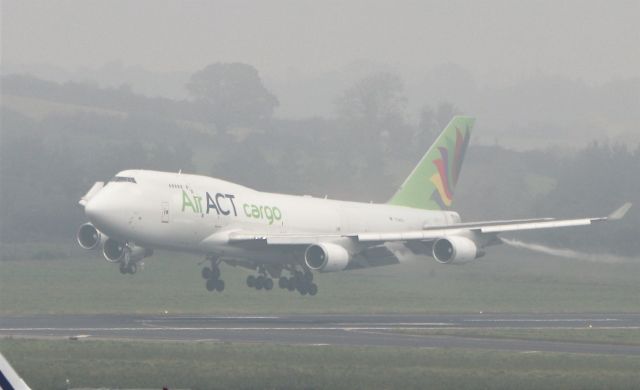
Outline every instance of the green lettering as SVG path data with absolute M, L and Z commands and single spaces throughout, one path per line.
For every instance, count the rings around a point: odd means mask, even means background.
M 273 210 L 273 216 L 275 220 L 280 220 L 282 217 L 281 211 L 277 207 L 273 207 L 272 212 Z
M 244 212 L 247 217 L 251 217 L 250 207 L 251 206 L 247 204 L 243 204 L 243 208 Z
M 269 225 L 273 224 L 274 221 L 272 209 L 269 207 L 265 207 L 264 210 L 264 214 L 267 219 L 268 219 L 269 223 Z
M 191 199 L 187 193 L 183 190 L 182 193 L 182 211 L 184 212 L 187 207 L 191 208 L 193 212 L 197 212 L 196 211 L 195 207 Z
M 252 217 L 258 219 L 262 218 L 261 217 L 260 209 L 255 205 L 252 205 Z
M 202 197 L 196 196 L 194 196 L 194 202 L 196 207 L 196 211 L 198 212 L 202 212 Z

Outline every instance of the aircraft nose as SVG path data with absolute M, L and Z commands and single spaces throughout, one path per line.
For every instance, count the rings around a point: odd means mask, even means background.
M 97 194 L 88 201 L 85 206 L 85 213 L 89 220 L 101 231 L 110 231 L 117 227 L 118 217 L 122 212 L 122 210 L 110 194 L 101 192 Z
M 105 213 L 104 201 L 104 197 L 97 195 L 87 201 L 85 208 L 85 213 L 89 220 L 93 222 L 94 224 L 98 221 L 102 219 Z

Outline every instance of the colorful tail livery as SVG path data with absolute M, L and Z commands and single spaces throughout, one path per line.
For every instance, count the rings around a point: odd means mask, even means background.
M 390 204 L 430 210 L 446 210 L 451 208 L 453 200 L 454 189 L 458 179 L 466 150 L 470 139 L 471 131 L 475 118 L 460 116 L 456 116 L 450 122 L 388 203 Z

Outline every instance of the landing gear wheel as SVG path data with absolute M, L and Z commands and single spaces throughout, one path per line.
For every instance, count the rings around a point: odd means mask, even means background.
M 268 291 L 272 290 L 272 289 L 274 285 L 273 280 L 270 278 L 265 278 L 263 284 L 264 289 Z
M 308 291 L 308 285 L 303 283 L 298 286 L 297 287 L 299 293 L 304 296 L 305 295 L 307 295 Z
M 257 290 L 261 290 L 264 286 L 265 278 L 261 276 L 259 276 L 258 278 L 257 276 L 254 286 Z
M 206 283 L 206 289 L 211 292 L 217 289 L 218 280 L 214 279 L 208 279 Z
M 216 266 L 211 268 L 207 267 L 204 267 L 201 274 L 204 279 L 217 279 L 219 278 L 221 273 L 219 268 Z
M 122 274 L 126 274 L 128 272 L 125 264 L 124 263 L 120 263 L 119 268 L 120 273 Z
M 293 278 L 289 278 L 287 282 L 287 286 L 286 287 L 288 291 L 293 292 L 295 289 L 296 291 L 296 286 L 295 279 Z
M 256 285 L 256 277 L 253 275 L 251 275 L 247 277 L 246 282 L 247 286 L 251 288 L 254 288 Z
M 224 290 L 225 286 L 225 282 L 222 280 L 217 280 L 217 282 L 215 288 L 217 292 L 222 292 Z
M 318 288 L 316 284 L 314 283 L 312 283 L 309 285 L 308 292 L 310 296 L 314 296 L 317 294 L 318 290 Z
M 133 262 L 126 267 L 128 273 L 131 274 L 135 274 L 137 271 L 137 264 Z

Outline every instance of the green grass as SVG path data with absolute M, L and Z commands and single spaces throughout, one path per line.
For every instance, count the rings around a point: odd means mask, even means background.
M 222 269 L 227 288 L 222 294 L 206 292 L 200 274 L 199 258 L 162 252 L 146 260 L 145 270 L 135 275 L 121 275 L 115 265 L 106 262 L 93 252 L 86 252 L 83 257 L 42 261 L 28 260 L 0 262 L 0 314 L 7 315 L 49 313 L 218 313 L 238 314 L 316 313 L 475 312 L 638 312 L 640 261 L 617 264 L 602 264 L 540 256 L 503 247 L 477 262 L 463 265 L 440 265 L 429 259 L 423 262 L 364 270 L 317 275 L 316 280 L 321 290 L 317 297 L 305 297 L 277 289 L 267 292 L 247 288 L 244 281 L 249 271 L 226 266 Z
M 596 328 L 580 329 L 520 329 L 512 328 L 490 329 L 477 328 L 435 329 L 411 329 L 406 328 L 393 330 L 393 332 L 412 335 L 437 335 L 482 338 L 518 339 L 529 340 L 541 340 L 571 342 L 601 343 L 608 344 L 633 345 L 640 345 L 640 329 L 600 329 Z
M 215 389 L 288 388 L 369 389 L 479 389 L 539 389 L 543 388 L 586 389 L 606 388 L 627 389 L 640 387 L 640 358 L 634 357 L 459 350 L 403 349 L 376 347 L 285 346 L 253 344 L 173 343 L 86 341 L 0 340 L 0 348 L 16 369 L 34 389 L 64 389 L 67 378 L 72 387 L 157 388 L 167 384 L 170 388 Z
M 270 292 L 256 291 L 245 286 L 245 279 L 249 271 L 226 266 L 221 269 L 228 288 L 222 294 L 206 292 L 200 275 L 199 257 L 160 252 L 148 259 L 144 270 L 135 275 L 121 275 L 115 265 L 105 262 L 97 253 L 73 251 L 70 259 L 0 261 L 0 315 L 51 313 L 168 313 L 241 314 L 316 313 L 406 313 L 497 312 L 637 312 L 640 293 L 640 260 L 617 264 L 604 264 L 542 256 L 505 247 L 497 247 L 477 262 L 461 265 L 439 265 L 429 258 L 417 263 L 363 270 L 316 275 L 320 291 L 316 297 L 305 297 L 277 289 Z

